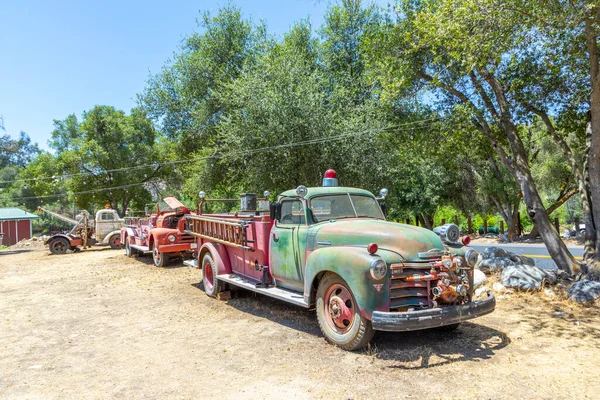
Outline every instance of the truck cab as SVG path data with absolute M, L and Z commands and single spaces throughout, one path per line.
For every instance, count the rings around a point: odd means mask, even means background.
M 95 234 L 97 241 L 101 242 L 110 234 L 120 230 L 124 222 L 124 220 L 120 218 L 118 214 L 115 210 L 109 209 L 103 209 L 96 212 L 95 219 Z
M 473 269 L 478 253 L 460 242 L 457 226 L 445 227 L 443 236 L 419 227 L 386 221 L 385 210 L 379 202 L 384 201 L 387 191 L 382 190 L 380 198 L 363 189 L 338 186 L 335 171 L 326 171 L 323 187 L 301 187 L 281 193 L 270 207 L 268 216 L 258 211 L 249 215 L 243 213 L 188 216 L 187 233 L 198 237 L 199 255 L 196 265 L 202 269 L 204 289 L 208 295 L 215 296 L 227 285 L 238 286 L 308 308 L 315 308 L 320 328 L 328 341 L 350 351 L 365 346 L 376 330 L 391 331 L 406 331 L 438 327 L 454 327 L 462 321 L 492 312 L 495 306 L 493 294 L 480 301 L 473 300 Z

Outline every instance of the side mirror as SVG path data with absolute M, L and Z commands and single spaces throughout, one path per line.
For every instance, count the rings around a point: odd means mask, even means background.
M 384 203 L 383 203 L 379 205 L 381 206 L 380 207 L 382 212 L 385 217 L 387 217 L 388 213 L 387 205 Z
M 269 208 L 270 214 L 270 219 L 273 220 L 279 220 L 281 217 L 281 203 L 277 202 L 276 202 L 270 204 Z

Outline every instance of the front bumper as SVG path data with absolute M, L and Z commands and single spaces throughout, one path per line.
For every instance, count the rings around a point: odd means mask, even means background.
M 372 314 L 372 326 L 375 330 L 386 331 L 411 331 L 438 327 L 457 323 L 491 313 L 495 308 L 496 301 L 493 293 L 488 293 L 488 298 L 481 300 L 473 301 L 467 304 L 463 305 L 443 307 L 424 310 L 403 312 L 384 312 L 374 311 Z
M 197 244 L 195 243 L 181 243 L 177 244 L 166 244 L 158 245 L 158 251 L 162 253 L 170 253 L 190 251 L 197 249 Z

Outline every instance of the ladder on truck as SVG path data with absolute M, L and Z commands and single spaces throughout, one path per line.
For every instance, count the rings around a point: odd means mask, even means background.
M 248 246 L 255 242 L 248 239 L 247 230 L 249 226 L 253 223 L 253 217 L 238 217 L 237 219 L 221 218 L 203 215 L 185 215 L 187 227 L 184 232 L 190 235 L 226 245 L 254 252 L 254 247 Z

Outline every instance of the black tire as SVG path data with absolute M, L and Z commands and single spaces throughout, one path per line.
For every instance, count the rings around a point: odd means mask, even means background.
M 456 323 L 454 324 L 446 325 L 435 328 L 436 330 L 444 332 L 451 332 L 456 330 L 461 324 L 462 323 Z
M 211 297 L 215 297 L 222 291 L 224 286 L 222 282 L 217 279 L 218 272 L 214 261 L 210 252 L 207 252 L 204 256 L 201 263 L 202 268 L 203 282 L 204 290 L 207 295 Z
M 138 252 L 137 250 L 130 247 L 130 242 L 129 237 L 125 237 L 125 245 L 126 255 L 127 257 L 131 257 L 137 254 Z
M 120 236 L 115 234 L 109 240 L 109 244 L 112 249 L 120 249 L 121 247 Z
M 156 267 L 166 267 L 169 261 L 169 253 L 160 252 L 157 245 L 155 240 L 155 242 L 153 242 L 152 253 L 153 260 Z
M 364 347 L 370 342 L 374 334 L 371 322 L 362 316 L 358 307 L 355 299 L 347 283 L 338 275 L 329 273 L 321 280 L 317 291 L 316 306 L 317 319 L 321 330 L 328 342 L 337 346 L 345 350 L 353 351 Z M 348 318 L 340 317 L 339 310 L 340 303 L 345 308 Z M 342 304 L 338 301 L 345 298 Z
M 60 237 L 52 240 L 49 244 L 49 248 L 52 254 L 65 254 L 70 248 L 71 250 L 70 242 L 65 238 Z

